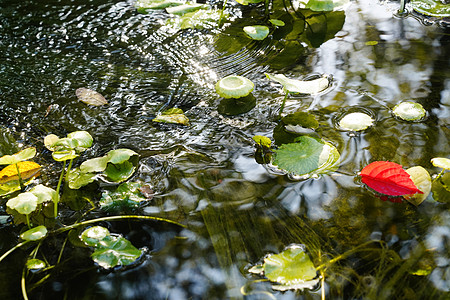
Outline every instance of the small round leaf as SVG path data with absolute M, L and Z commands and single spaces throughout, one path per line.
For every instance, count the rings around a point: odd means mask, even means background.
M 254 87 L 254 83 L 245 77 L 232 75 L 223 78 L 216 83 L 215 88 L 216 92 L 222 97 L 227 98 L 239 98 L 244 97 L 248 95 L 253 91 Z
M 47 235 L 47 229 L 45 226 L 41 225 L 42 226 L 38 226 L 26 231 L 20 235 L 20 238 L 27 241 L 35 241 L 39 240 L 43 238 Z

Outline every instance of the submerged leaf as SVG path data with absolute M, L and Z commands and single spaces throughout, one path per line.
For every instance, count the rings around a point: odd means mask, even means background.
M 296 139 L 297 143 L 282 144 L 279 149 L 274 150 L 275 154 L 273 164 L 280 168 L 296 175 L 317 174 L 325 173 L 334 170 L 337 166 L 340 156 L 338 151 L 334 146 L 319 139 L 307 136 L 301 136 Z
M 78 88 L 76 91 L 76 95 L 79 101 L 80 101 L 89 105 L 98 106 L 106 105 L 108 103 L 106 99 L 99 93 L 93 90 L 85 88 Z
M 410 176 L 412 180 L 415 185 L 423 194 L 404 195 L 403 197 L 411 203 L 417 206 L 421 204 L 428 196 L 431 190 L 432 181 L 430 175 L 427 170 L 420 166 L 416 166 L 408 169 L 406 171 Z
M 177 113 L 175 114 L 170 114 L 172 115 L 167 114 L 163 114 L 159 115 L 152 120 L 154 122 L 167 123 L 174 124 L 189 125 L 189 119 L 183 114 Z
M 100 226 L 94 226 L 84 230 L 80 236 L 80 238 L 86 245 L 94 247 L 98 246 L 101 240 L 102 240 L 106 237 L 111 235 L 108 229 L 104 227 Z
M 132 245 L 130 241 L 120 236 L 108 236 L 101 241 L 100 244 L 91 256 L 94 261 L 100 266 L 106 269 L 111 268 L 118 266 L 124 266 L 129 265 L 133 263 L 142 255 L 143 251 L 138 249 Z
M 365 166 L 361 172 L 361 181 L 371 188 L 380 193 L 393 196 L 400 196 L 418 193 L 423 194 L 415 185 L 409 174 L 403 169 L 401 165 L 392 162 L 384 161 L 377 161 Z
M 263 25 L 254 25 L 252 26 L 245 26 L 243 29 L 243 30 L 248 36 L 254 40 L 264 40 L 268 35 L 270 31 L 268 27 Z
M 149 200 L 143 195 L 140 189 L 144 187 L 139 183 L 135 182 L 127 182 L 119 185 L 118 188 L 114 192 L 106 191 L 102 194 L 102 198 L 100 200 L 100 206 L 107 209 L 114 208 L 122 209 L 125 208 L 133 208 L 138 207 L 141 202 Z
M 329 80 L 328 75 L 323 75 L 319 78 L 311 80 L 304 81 L 292 79 L 287 78 L 284 74 L 272 74 L 266 73 L 266 76 L 270 79 L 278 82 L 283 85 L 285 91 L 289 93 L 311 94 L 315 94 L 319 93 L 324 90 L 329 86 Z
M 449 172 L 444 174 L 439 178 L 432 183 L 432 188 L 433 196 L 434 200 L 439 202 L 446 203 L 450 203 L 450 174 Z
M 29 161 L 22 161 L 17 163 L 17 167 L 15 164 L 10 165 L 4 168 L 0 172 L 0 184 L 4 184 L 8 182 L 17 180 L 19 179 L 17 169 L 18 166 L 20 175 L 23 180 L 26 180 L 39 175 L 40 170 L 41 166 L 39 164 Z
M 45 226 L 41 225 L 28 230 L 21 234 L 20 236 L 23 240 L 30 241 L 34 241 L 39 240 L 43 238 L 47 235 L 47 229 Z

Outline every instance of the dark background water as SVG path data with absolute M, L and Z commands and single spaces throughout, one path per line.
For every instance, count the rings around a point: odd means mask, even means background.
M 270 59 L 275 41 L 256 43 L 248 40 L 240 50 L 224 49 L 219 29 L 178 31 L 163 24 L 168 15 L 162 11 L 139 15 L 132 1 L 0 1 L 0 88 L 1 154 L 10 154 L 23 147 L 34 146 L 39 150 L 35 161 L 45 167 L 39 181 L 55 187 L 61 165 L 51 160 L 51 155 L 43 146 L 43 138 L 51 133 L 61 136 L 76 130 L 86 130 L 94 137 L 94 145 L 79 160 L 103 155 L 111 149 L 126 147 L 140 154 L 139 167 L 132 180 L 147 182 L 156 193 L 152 202 L 142 207 L 138 213 L 169 218 L 188 225 L 187 230 L 155 222 L 113 222 L 106 224 L 112 232 L 124 234 L 137 247 L 146 247 L 150 250 L 137 267 L 108 272 L 99 270 L 90 259 L 88 249 L 66 246 L 63 263 L 54 269 L 48 282 L 28 292 L 31 299 L 219 299 L 243 297 L 239 289 L 247 283 L 248 299 L 271 299 L 266 292 L 273 293 L 277 299 L 320 299 L 321 288 L 305 292 L 273 292 L 268 283 L 251 284 L 254 278 L 245 271 L 269 252 L 277 253 L 292 243 L 306 244 L 308 251 L 334 257 L 369 241 L 384 241 L 387 249 L 372 245 L 375 257 L 357 254 L 330 269 L 325 278 L 327 299 L 367 298 L 444 299 L 450 290 L 450 216 L 447 205 L 436 203 L 431 197 L 418 207 L 405 203 L 382 202 L 359 183 L 356 175 L 369 161 L 390 160 L 408 167 L 422 165 L 433 175 L 440 171 L 429 163 L 432 157 L 449 157 L 450 58 L 449 33 L 436 26 L 423 26 L 417 19 L 393 17 L 398 4 L 363 0 L 351 3 L 345 12 L 345 24 L 335 37 L 317 48 L 300 48 L 290 64 Z M 318 118 L 320 136 L 335 145 L 341 153 L 341 166 L 334 174 L 298 181 L 276 174 L 255 162 L 252 135 L 272 136 L 283 94 L 278 85 L 267 81 L 264 71 L 284 73 L 291 78 L 320 73 L 333 74 L 333 87 L 320 96 L 288 99 L 284 112 L 309 111 Z M 214 92 L 215 81 L 229 74 L 244 75 L 255 82 L 256 108 L 237 117 L 218 114 L 219 97 Z M 0 265 L 1 277 L 0 299 L 20 299 L 20 277 L 27 252 L 19 250 Z M 350 107 L 368 110 L 376 116 L 376 126 L 356 135 L 335 129 L 335 118 Z M 392 118 L 390 108 L 404 100 L 416 100 L 427 109 L 427 119 L 419 123 L 408 123 Z M 175 106 L 182 108 L 190 120 L 190 126 L 155 125 L 150 120 L 162 110 Z M 86 86 L 103 94 L 110 104 L 103 107 L 90 107 L 76 100 L 75 89 Z M 2 253 L 16 244 L 20 227 L 5 223 L 0 229 L 0 248 Z M 54 237 L 41 246 L 49 259 L 56 255 L 65 237 Z M 231 4 L 235 15 L 258 19 L 257 8 Z M 419 261 L 425 261 L 435 269 L 427 276 L 410 275 L 407 270 L 416 268 Z M 390 259 L 396 261 L 394 269 L 386 268 Z M 320 265 L 320 257 L 314 256 L 312 261 Z

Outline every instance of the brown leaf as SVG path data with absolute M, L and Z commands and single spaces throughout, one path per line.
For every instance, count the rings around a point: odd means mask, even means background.
M 99 93 L 93 90 L 85 88 L 78 88 L 76 91 L 76 95 L 80 101 L 89 105 L 98 106 L 106 105 L 108 103 L 106 99 Z

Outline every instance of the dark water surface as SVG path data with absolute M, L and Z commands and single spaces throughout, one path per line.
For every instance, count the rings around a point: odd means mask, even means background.
M 433 175 L 440 172 L 429 163 L 432 157 L 448 157 L 450 129 L 450 35 L 438 26 L 424 26 L 417 19 L 393 17 L 399 3 L 363 0 L 352 2 L 345 12 L 345 25 L 334 37 L 317 48 L 299 48 L 301 55 L 287 64 L 274 59 L 276 51 L 272 42 L 246 42 L 239 51 L 225 51 L 219 37 L 220 29 L 178 31 L 163 25 L 168 16 L 162 9 L 145 15 L 137 12 L 133 1 L 65 0 L 14 1 L 0 0 L 0 154 L 11 154 L 23 147 L 35 146 L 39 151 L 35 161 L 45 167 L 40 182 L 55 187 L 61 165 L 52 160 L 42 141 L 50 133 L 62 136 L 76 130 L 86 130 L 94 137 L 94 145 L 80 160 L 103 155 L 111 149 L 130 148 L 140 154 L 139 168 L 131 180 L 147 182 L 155 192 L 153 201 L 139 209 L 139 214 L 168 218 L 187 225 L 187 230 L 157 222 L 118 222 L 104 223 L 112 232 L 124 234 L 136 247 L 150 249 L 138 266 L 108 272 L 97 268 L 89 257 L 89 250 L 68 245 L 63 260 L 45 283 L 29 291 L 29 299 L 216 299 L 243 298 L 241 286 L 248 299 L 321 299 L 322 287 L 302 292 L 274 292 L 268 282 L 251 282 L 258 278 L 247 273 L 247 269 L 261 260 L 268 253 L 278 253 L 291 243 L 304 244 L 316 266 L 325 258 L 332 258 L 365 243 L 373 250 L 357 252 L 325 272 L 326 299 L 448 299 L 450 288 L 450 216 L 448 204 L 437 203 L 431 197 L 418 207 L 405 203 L 383 202 L 361 184 L 356 175 L 367 164 L 376 160 L 390 160 L 408 167 L 421 165 Z M 327 93 L 313 97 L 289 97 L 284 112 L 309 111 L 318 118 L 320 136 L 337 147 L 341 155 L 340 168 L 332 174 L 298 181 L 272 172 L 255 161 L 252 137 L 257 134 L 272 137 L 283 95 L 279 85 L 269 81 L 264 75 L 266 71 L 283 73 L 292 78 L 321 73 L 333 75 L 333 85 Z M 255 83 L 256 108 L 240 116 L 225 116 L 218 113 L 219 98 L 213 88 L 217 80 L 229 74 L 245 75 Z M 20 279 L 27 252 L 26 246 L 0 263 L 0 299 L 21 299 Z M 350 134 L 335 128 L 336 118 L 348 108 L 367 110 L 375 116 L 375 126 L 359 134 Z M 389 109 L 405 99 L 421 103 L 427 111 L 427 119 L 419 124 L 394 119 Z M 174 106 L 183 108 L 191 126 L 154 125 L 151 119 L 160 112 Z M 78 101 L 74 93 L 79 86 L 99 91 L 110 102 L 106 107 L 90 107 Z M 4 224 L 0 229 L 0 254 L 17 244 L 21 225 Z M 51 261 L 65 240 L 53 238 L 41 246 Z M 254 8 L 230 4 L 236 16 L 255 17 Z M 434 268 L 427 276 L 413 275 L 408 271 L 422 267 L 421 262 Z M 101 215 L 95 211 L 90 217 Z

